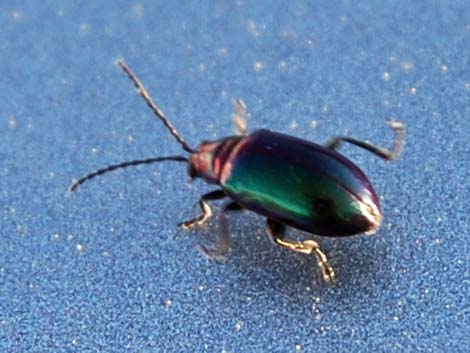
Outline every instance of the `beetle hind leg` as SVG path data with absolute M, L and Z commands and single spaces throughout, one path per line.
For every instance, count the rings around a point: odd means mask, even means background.
M 331 139 L 330 141 L 326 143 L 326 147 L 334 150 L 338 149 L 342 142 L 347 142 L 367 150 L 372 153 L 386 160 L 390 161 L 396 159 L 400 154 L 402 150 L 404 145 L 405 135 L 405 128 L 404 124 L 396 120 L 391 119 L 386 122 L 394 131 L 395 135 L 393 145 L 391 149 L 387 149 L 376 146 L 368 142 L 363 141 L 348 137 L 344 137 L 342 136 Z
M 318 243 L 312 240 L 307 240 L 299 242 L 287 240 L 284 239 L 284 235 L 286 230 L 286 226 L 279 222 L 271 219 L 267 219 L 267 233 L 272 242 L 287 249 L 305 254 L 309 254 L 313 253 L 316 257 L 317 263 L 322 273 L 324 280 L 328 282 L 332 281 L 334 279 L 335 275 L 334 269 L 329 265 L 327 257 L 321 250 Z
M 230 238 L 228 230 L 226 214 L 227 212 L 240 211 L 244 209 L 241 206 L 234 202 L 230 202 L 225 205 L 221 213 L 219 220 L 219 233 L 216 245 L 212 248 L 208 248 L 203 245 L 198 245 L 202 253 L 209 258 L 220 258 L 229 250 L 230 246 Z
M 179 223 L 178 226 L 180 226 L 184 229 L 191 229 L 197 226 L 201 226 L 212 216 L 212 212 L 207 202 L 211 200 L 216 200 L 224 198 L 227 195 L 221 190 L 216 190 L 203 195 L 202 195 L 199 201 L 199 205 L 202 212 L 200 215 L 190 220 Z

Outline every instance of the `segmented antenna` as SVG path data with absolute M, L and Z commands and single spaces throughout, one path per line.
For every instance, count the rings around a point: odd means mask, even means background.
M 157 106 L 153 101 L 151 97 L 148 92 L 144 86 L 134 73 L 128 67 L 123 60 L 118 60 L 116 63 L 127 75 L 134 84 L 138 92 L 146 102 L 148 106 L 153 112 L 163 123 L 167 128 L 172 136 L 180 143 L 184 150 L 192 154 L 194 151 L 184 140 L 179 134 L 178 132 L 170 122 L 169 120 Z
M 100 169 L 81 178 L 72 184 L 69 188 L 69 192 L 74 192 L 79 186 L 88 181 L 98 176 L 115 170 L 143 164 L 149 164 L 158 162 L 167 161 L 188 162 L 187 158 L 183 156 L 167 156 L 163 157 L 148 158 L 141 160 L 136 160 L 124 162 L 117 164 L 108 166 L 104 168 Z

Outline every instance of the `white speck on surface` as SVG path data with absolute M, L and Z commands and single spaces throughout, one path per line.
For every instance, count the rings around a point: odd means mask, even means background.
M 167 299 L 165 303 L 165 305 L 168 309 L 173 303 L 172 299 Z
M 76 247 L 77 251 L 82 253 L 83 252 L 85 251 L 85 246 L 82 244 L 77 244 Z
M 264 64 L 260 61 L 256 61 L 253 66 L 253 67 L 256 72 L 260 72 L 264 67 Z
M 465 88 L 468 90 L 470 90 L 470 82 L 466 82 L 468 83 L 465 83 Z
M 16 10 L 15 9 L 12 13 L 12 16 L 15 21 L 21 21 L 23 19 L 23 15 L 20 11 Z
M 310 124 L 312 128 L 316 128 L 318 124 L 319 123 L 315 120 L 312 120 Z
M 226 57 L 227 56 L 229 51 L 228 52 L 228 48 L 223 47 L 225 48 L 221 48 L 218 50 L 218 54 L 223 57 Z
M 441 65 L 441 72 L 443 73 L 447 73 L 448 71 L 448 66 L 446 65 Z
M 206 69 L 206 67 L 204 63 L 200 63 L 198 66 L 198 70 L 201 72 L 204 72 Z
M 236 325 L 235 323 L 235 328 L 237 332 L 240 332 L 243 328 L 243 322 L 241 321 L 237 321 Z
M 328 113 L 329 111 L 329 106 L 326 104 L 325 103 L 322 107 L 322 112 L 324 113 Z
M 417 91 L 416 87 L 411 87 L 409 91 L 411 95 L 415 95 L 417 92 Z
M 91 150 L 91 154 L 94 155 L 96 155 L 98 152 L 98 148 L 92 148 Z
M 259 37 L 261 34 L 255 21 L 253 20 L 249 20 L 247 23 L 247 31 L 254 37 Z
M 414 71 L 415 67 L 414 63 L 410 60 L 403 60 L 400 64 L 401 67 L 403 71 L 408 72 Z
M 60 240 L 61 237 L 59 233 L 57 233 L 53 235 L 53 239 L 56 240 Z
M 295 347 L 296 351 L 301 351 L 302 350 L 302 346 L 300 344 L 296 344 Z
M 296 32 L 292 30 L 286 30 L 281 32 L 281 37 L 289 39 L 296 39 L 298 36 Z
M 81 25 L 80 23 L 80 33 L 83 34 L 88 34 L 90 31 L 90 25 L 86 23 L 82 23 Z
M 74 235 L 70 234 L 67 236 L 67 240 L 69 240 L 69 241 L 74 239 Z
M 13 116 L 12 115 L 9 119 L 9 127 L 13 129 L 18 127 L 16 126 L 18 126 L 16 118 Z
M 128 143 L 132 143 L 134 140 L 133 136 L 132 135 L 128 135 L 127 138 Z
M 78 341 L 75 337 L 73 340 L 72 338 L 72 343 L 73 345 L 77 345 L 78 343 Z
M 298 128 L 298 123 L 294 120 L 290 123 L 289 127 L 292 131 L 293 130 Z
M 384 72 L 382 75 L 382 79 L 385 81 L 390 81 L 391 77 L 390 73 L 388 72 Z

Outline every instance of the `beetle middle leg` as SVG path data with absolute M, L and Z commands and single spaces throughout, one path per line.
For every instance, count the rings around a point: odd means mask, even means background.
M 333 268 L 329 265 L 327 257 L 321 250 L 318 243 L 312 240 L 307 240 L 299 242 L 287 240 L 284 239 L 286 228 L 284 224 L 272 219 L 267 219 L 267 233 L 272 242 L 288 249 L 294 251 L 306 254 L 310 254 L 313 252 L 316 258 L 319 267 L 322 272 L 324 280 L 328 282 L 334 279 L 335 275 Z
M 211 217 L 212 213 L 211 209 L 208 204 L 207 201 L 213 200 L 217 200 L 226 197 L 226 194 L 221 190 L 216 190 L 202 195 L 199 201 L 199 205 L 202 212 L 199 216 L 187 221 L 182 222 L 177 225 L 180 226 L 184 229 L 191 229 L 196 226 L 200 226 L 204 224 L 207 219 Z
M 405 136 L 405 128 L 404 124 L 398 121 L 394 120 L 388 120 L 387 123 L 394 131 L 395 135 L 393 145 L 391 149 L 387 149 L 376 146 L 368 142 L 363 141 L 348 137 L 337 137 L 333 139 L 326 143 L 326 147 L 335 150 L 340 146 L 341 142 L 347 142 L 367 150 L 382 158 L 386 160 L 393 160 L 397 158 L 403 149 Z
M 242 211 L 243 207 L 238 204 L 234 202 L 230 202 L 225 205 L 221 213 L 219 220 L 219 233 L 216 245 L 210 249 L 202 245 L 198 245 L 203 254 L 210 258 L 215 258 L 223 256 L 227 252 L 230 247 L 230 238 L 228 230 L 227 223 L 226 213 L 236 211 Z

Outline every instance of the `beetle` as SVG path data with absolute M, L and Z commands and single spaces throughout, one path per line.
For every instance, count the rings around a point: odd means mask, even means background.
M 199 200 L 200 216 L 178 224 L 186 230 L 203 225 L 212 214 L 209 201 L 227 198 L 231 200 L 223 206 L 220 218 L 220 230 L 217 243 L 211 250 L 201 245 L 202 251 L 210 257 L 221 256 L 229 247 L 230 242 L 225 214 L 234 211 L 249 210 L 267 218 L 267 235 L 273 243 L 292 251 L 308 254 L 314 254 L 324 279 L 328 282 L 335 277 L 335 273 L 317 242 L 311 239 L 300 241 L 289 240 L 285 236 L 287 226 L 320 236 L 341 237 L 362 233 L 373 234 L 381 225 L 382 213 L 379 199 L 366 175 L 351 161 L 337 151 L 341 143 L 346 142 L 362 148 L 386 160 L 396 160 L 404 145 L 405 131 L 404 123 L 394 120 L 386 121 L 394 131 L 394 141 L 392 149 L 385 149 L 351 137 L 339 136 L 322 145 L 284 134 L 263 129 L 248 133 L 243 123 L 246 108 L 241 101 L 237 101 L 235 107 L 236 127 L 239 134 L 212 141 L 202 141 L 196 149 L 190 147 L 155 103 L 144 86 L 123 60 L 118 60 L 117 64 L 133 83 L 148 106 L 189 155 L 188 157 L 178 155 L 134 160 L 108 166 L 84 176 L 73 183 L 69 189 L 72 193 L 83 183 L 95 177 L 117 169 L 165 161 L 187 162 L 189 177 L 201 178 L 208 183 L 218 185 L 217 189 L 201 196 Z

